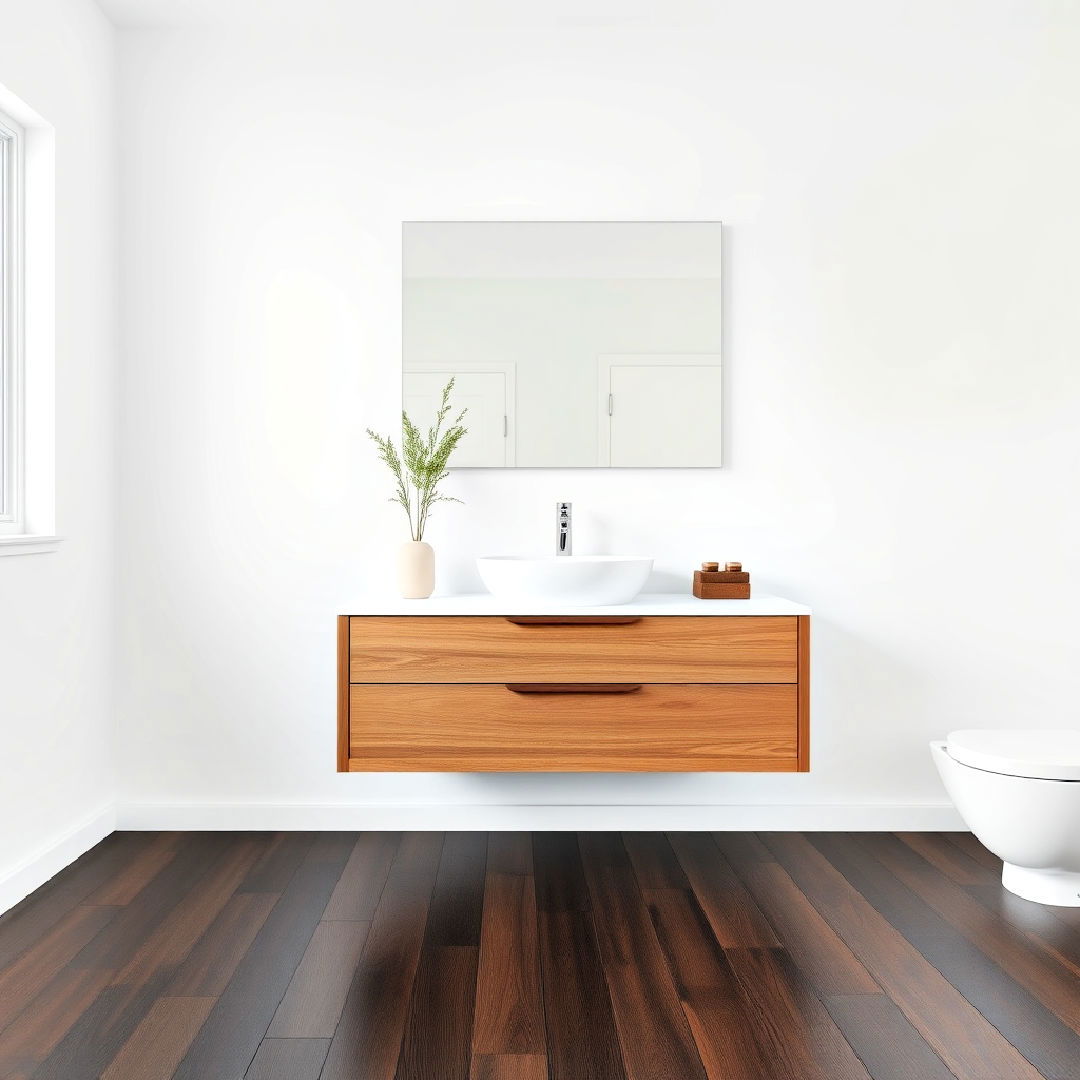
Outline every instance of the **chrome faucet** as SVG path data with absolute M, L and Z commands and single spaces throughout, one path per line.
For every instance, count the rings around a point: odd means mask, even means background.
M 572 504 L 568 502 L 557 502 L 556 544 L 556 556 L 565 556 L 572 554 L 572 521 L 571 516 Z

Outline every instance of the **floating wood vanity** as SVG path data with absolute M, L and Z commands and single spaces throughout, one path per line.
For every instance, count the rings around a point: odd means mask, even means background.
M 356 772 L 403 771 L 718 771 L 789 772 L 809 770 L 809 608 L 767 595 L 749 600 L 707 601 L 688 596 L 641 595 L 630 604 L 609 608 L 515 612 L 490 595 L 390 602 L 373 613 L 338 617 L 338 770 Z

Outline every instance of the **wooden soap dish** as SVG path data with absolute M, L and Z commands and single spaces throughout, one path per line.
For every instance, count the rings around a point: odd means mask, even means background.
M 694 572 L 693 579 L 693 596 L 702 599 L 749 599 L 751 595 L 750 574 L 742 570 L 742 564 L 737 562 L 726 562 L 724 570 L 719 570 L 719 562 L 702 562 L 702 569 Z

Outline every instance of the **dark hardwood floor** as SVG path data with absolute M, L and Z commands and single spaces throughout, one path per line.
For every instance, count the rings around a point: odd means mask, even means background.
M 1080 1080 L 1080 910 L 1034 906 L 1001 890 L 998 861 L 966 834 L 449 833 L 119 834 L 113 835 L 0 920 L 0 1080 L 707 1080 Z

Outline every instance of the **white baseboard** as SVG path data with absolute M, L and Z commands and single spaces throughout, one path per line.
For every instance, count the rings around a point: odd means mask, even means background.
M 960 831 L 966 828 L 952 804 L 668 805 L 386 804 L 279 804 L 263 803 L 185 804 L 130 803 L 119 807 L 117 828 L 131 830 L 344 830 L 595 830 L 842 831 Z
M 0 915 L 11 908 L 115 830 L 117 818 L 117 808 L 111 803 L 43 846 L 39 850 L 11 868 L 0 872 Z

